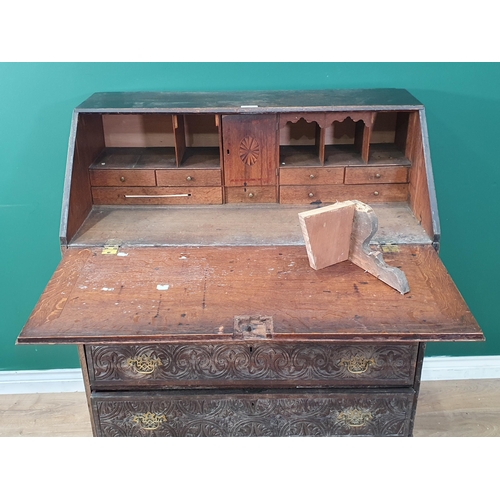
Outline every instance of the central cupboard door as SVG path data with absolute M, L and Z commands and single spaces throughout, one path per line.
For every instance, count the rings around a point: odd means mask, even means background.
M 222 130 L 224 154 L 224 181 L 226 188 L 226 202 L 276 202 L 277 174 L 279 156 L 277 134 L 277 115 L 250 115 L 246 116 L 224 115 L 222 119 Z

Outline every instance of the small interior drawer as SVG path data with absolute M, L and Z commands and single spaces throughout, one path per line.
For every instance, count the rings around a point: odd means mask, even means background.
M 91 404 L 98 436 L 164 436 L 174 437 L 229 436 L 233 437 L 256 436 L 404 436 L 410 435 L 415 394 L 413 388 L 390 391 L 352 392 L 310 390 L 217 393 L 206 391 L 184 391 L 128 393 L 92 393 Z
M 220 169 L 164 169 L 156 171 L 157 182 L 158 186 L 221 186 L 221 173 Z
M 391 167 L 346 167 L 345 176 L 345 184 L 351 184 L 400 183 L 406 183 L 408 180 L 408 167 L 397 166 Z
M 130 169 L 90 169 L 90 175 L 91 185 L 94 186 L 105 187 L 109 186 L 113 187 L 124 186 L 156 186 L 155 170 L 145 169 L 136 170 Z
M 417 344 L 354 344 L 312 343 L 236 342 L 225 344 L 194 344 L 95 345 L 86 346 L 86 352 L 90 381 L 93 388 L 99 390 L 145 388 L 152 389 L 175 388 L 254 387 L 328 387 L 411 386 L 414 381 L 418 348 Z
M 226 198 L 226 203 L 276 203 L 276 186 L 249 186 L 247 187 L 231 187 L 225 188 Z
M 181 186 L 179 187 L 165 187 L 159 188 L 149 187 L 135 187 L 125 188 L 103 187 L 92 187 L 92 195 L 94 204 L 99 205 L 174 205 L 197 204 L 222 204 L 222 187 L 195 187 Z
M 342 185 L 323 185 L 289 186 L 280 186 L 280 203 L 286 204 L 317 203 L 334 203 L 338 201 L 344 201 L 356 199 L 365 203 L 388 202 L 402 202 L 407 200 L 408 196 L 408 184 L 388 184 Z
M 294 167 L 286 168 L 281 167 L 280 170 L 280 185 L 301 185 L 332 184 L 342 184 L 344 180 L 344 167 L 336 167 L 332 168 L 324 167 L 292 168 Z

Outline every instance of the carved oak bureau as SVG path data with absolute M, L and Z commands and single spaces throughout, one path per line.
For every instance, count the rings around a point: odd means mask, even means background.
M 105 436 L 410 436 L 413 428 L 425 343 L 431 341 L 483 340 L 483 334 L 438 256 L 440 231 L 424 108 L 408 91 L 394 89 L 224 93 L 96 93 L 75 109 L 71 128 L 60 233 L 63 258 L 21 334 L 18 343 L 78 344 L 94 435 Z M 411 290 L 403 295 L 348 261 L 316 271 L 309 265 L 297 213 L 345 200 L 358 200 L 372 206 L 380 225 L 370 241 L 372 250 L 382 252 L 387 264 L 404 270 Z

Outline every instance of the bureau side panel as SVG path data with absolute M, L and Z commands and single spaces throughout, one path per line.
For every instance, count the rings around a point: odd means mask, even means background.
M 408 137 L 406 145 L 406 155 L 412 162 L 409 173 L 409 203 L 415 216 L 432 240 L 438 243 L 440 235 L 439 222 L 438 216 L 436 196 L 431 164 L 425 117 L 425 112 L 413 112 L 409 117 Z
M 89 167 L 104 148 L 104 139 L 101 114 L 80 114 L 75 116 L 73 126 L 75 131 L 71 133 L 63 202 L 61 230 L 61 242 L 64 246 L 71 240 L 90 212 L 92 207 L 92 199 L 89 172 Z

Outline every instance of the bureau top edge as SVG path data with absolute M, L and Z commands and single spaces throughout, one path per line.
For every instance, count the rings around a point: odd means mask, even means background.
M 423 105 L 407 91 L 402 89 L 349 89 L 343 90 L 294 91 L 238 92 L 123 92 L 95 93 L 75 109 L 80 113 L 100 113 L 109 112 L 132 113 L 154 113 L 159 112 L 182 113 L 246 113 L 251 114 L 260 113 L 295 112 L 352 111 L 416 110 L 424 109 Z

